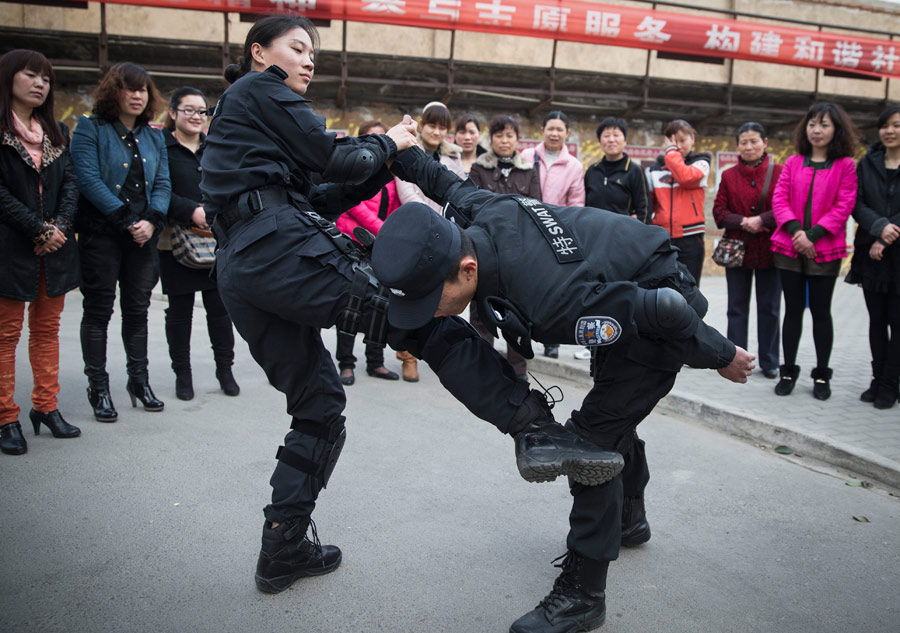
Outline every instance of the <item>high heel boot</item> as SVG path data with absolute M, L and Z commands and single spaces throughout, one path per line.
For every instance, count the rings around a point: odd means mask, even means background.
M 95 419 L 100 422 L 109 423 L 116 422 L 118 415 L 110 395 L 108 384 L 95 387 L 88 386 L 87 391 L 87 397 L 93 409 Z
M 164 403 L 156 398 L 148 382 L 145 381 L 141 382 L 129 378 L 127 385 L 127 390 L 129 394 L 133 408 L 137 406 L 137 400 L 141 401 L 144 410 L 150 412 L 158 412 L 164 409 Z
M 34 431 L 34 435 L 39 435 L 41 424 L 45 424 L 55 438 L 72 438 L 80 436 L 81 432 L 79 428 L 66 422 L 58 410 L 51 411 L 46 413 L 37 411 L 32 408 L 29 415 Z
M 215 375 L 223 392 L 229 396 L 237 396 L 240 392 L 240 387 L 236 382 L 230 366 L 224 365 L 219 365 L 215 371 Z
M 0 426 L 0 451 L 6 454 L 15 455 L 25 454 L 27 451 L 27 442 L 22 434 L 21 427 L 18 421 L 14 421 Z

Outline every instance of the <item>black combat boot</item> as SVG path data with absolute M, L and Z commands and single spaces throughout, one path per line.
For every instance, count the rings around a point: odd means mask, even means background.
M 831 368 L 817 368 L 812 369 L 811 376 L 814 380 L 813 394 L 816 399 L 821 400 L 828 400 L 831 395 L 830 382 L 833 372 Z
M 618 452 L 605 450 L 576 434 L 573 429 L 557 424 L 543 394 L 533 389 L 520 407 L 510 425 L 509 433 L 514 436 L 517 467 L 525 481 L 536 482 L 554 481 L 558 476 L 565 475 L 584 485 L 599 485 L 615 477 L 624 468 L 624 459 Z
M 605 620 L 605 592 L 608 561 L 594 561 L 581 556 L 570 550 L 561 564 L 562 572 L 556 580 L 552 590 L 535 609 L 515 621 L 510 628 L 510 633 L 579 633 L 589 631 L 601 626 Z
M 634 547 L 643 544 L 650 540 L 651 534 L 649 524 L 646 519 L 644 501 L 642 497 L 625 497 L 623 506 L 621 544 L 624 547 Z
M 776 395 L 783 396 L 790 395 L 795 387 L 797 379 L 799 376 L 800 367 L 797 365 L 781 365 L 779 369 L 780 379 L 774 389 Z
M 342 558 L 341 550 L 335 546 L 320 544 L 314 523 L 307 517 L 298 517 L 281 523 L 274 529 L 268 521 L 264 525 L 262 537 L 262 546 L 259 556 L 255 578 L 257 587 L 261 591 L 268 593 L 278 593 L 288 588 L 296 579 L 329 573 L 338 567 Z M 311 526 L 312 540 L 306 538 L 306 530 Z

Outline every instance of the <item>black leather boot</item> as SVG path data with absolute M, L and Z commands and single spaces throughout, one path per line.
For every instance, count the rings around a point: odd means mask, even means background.
M 811 376 L 814 380 L 814 385 L 813 394 L 816 399 L 821 400 L 828 400 L 831 395 L 830 383 L 833 373 L 832 369 L 828 368 L 817 368 L 811 371 Z
M 650 541 L 651 535 L 649 524 L 646 519 L 644 501 L 642 497 L 625 497 L 623 506 L 621 544 L 624 547 L 634 547 Z
M 878 385 L 881 374 L 881 363 L 876 363 L 874 360 L 871 364 L 873 377 L 868 388 L 860 396 L 860 401 L 868 403 L 874 403 L 877 392 Z
M 35 436 L 40 434 L 40 425 L 43 424 L 48 427 L 54 438 L 72 438 L 80 436 L 81 432 L 79 428 L 66 422 L 57 409 L 47 413 L 39 412 L 32 408 L 29 415 L 34 431 Z
M 797 365 L 781 365 L 779 368 L 780 380 L 776 385 L 774 390 L 776 395 L 783 396 L 790 395 L 795 387 L 798 376 L 799 378 L 800 367 Z
M 897 401 L 900 394 L 900 365 L 892 362 L 886 362 L 883 367 L 883 372 L 878 382 L 876 395 L 874 401 L 874 407 L 878 409 L 891 409 Z
M 116 421 L 118 416 L 109 391 L 108 384 L 93 387 L 89 386 L 87 389 L 87 397 L 93 409 L 95 419 L 100 422 L 111 423 Z
M 0 451 L 6 454 L 15 455 L 25 454 L 27 451 L 27 443 L 22 433 L 21 427 L 18 421 L 14 421 L 0 426 Z
M 255 579 L 258 590 L 268 593 L 278 593 L 291 586 L 294 581 L 300 578 L 321 575 L 329 573 L 338 567 L 342 557 L 341 550 L 335 546 L 320 544 L 314 523 L 307 517 L 299 517 L 281 523 L 274 529 L 268 521 L 263 526 L 262 545 L 258 560 Z M 312 540 L 306 537 L 306 531 L 311 526 Z
M 605 620 L 605 590 L 609 561 L 595 561 L 580 556 L 572 551 L 568 551 L 561 565 L 562 572 L 556 580 L 552 590 L 535 609 L 515 621 L 510 628 L 510 633 L 577 633 L 589 631 L 601 626 Z
M 570 424 L 564 427 L 556 422 L 543 394 L 532 389 L 510 423 L 509 433 L 514 437 L 517 468 L 525 481 L 538 482 L 552 481 L 564 474 L 585 485 L 599 485 L 615 477 L 624 468 L 624 459 L 618 452 L 604 450 L 576 434 Z
M 163 411 L 165 404 L 156 398 L 148 382 L 139 382 L 130 378 L 126 386 L 130 397 L 133 408 L 137 406 L 137 400 L 140 400 L 145 411 L 154 412 Z
M 240 388 L 235 380 L 230 366 L 217 366 L 215 374 L 222 390 L 227 396 L 237 396 L 240 392 Z
M 190 370 L 186 371 L 176 372 L 175 391 L 177 399 L 189 401 L 195 397 L 192 381 L 192 375 Z

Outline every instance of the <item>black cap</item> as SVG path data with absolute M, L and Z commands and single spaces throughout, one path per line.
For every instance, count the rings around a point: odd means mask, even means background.
M 388 318 L 391 325 L 403 329 L 416 329 L 425 325 L 432 319 L 439 305 L 446 276 L 458 262 L 461 242 L 459 229 L 424 203 L 411 202 L 402 205 L 389 216 L 378 233 L 372 253 L 372 266 L 379 281 L 390 289 Z

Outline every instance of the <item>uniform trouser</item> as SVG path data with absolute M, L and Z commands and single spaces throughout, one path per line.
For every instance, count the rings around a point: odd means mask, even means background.
M 286 204 L 265 209 L 230 228 L 227 238 L 216 228 L 218 243 L 216 270 L 219 291 L 238 332 L 247 342 L 252 356 L 263 369 L 272 385 L 287 396 L 287 413 L 294 417 L 294 428 L 285 436 L 284 449 L 303 459 L 318 464 L 329 447 L 324 431 L 340 421 L 346 398 L 336 368 L 321 338 L 320 330 L 334 326 L 346 305 L 354 274 L 351 261 L 337 250 L 329 237 L 304 223 L 296 209 Z M 528 392 L 527 384 L 516 380 L 509 365 L 461 319 L 437 319 L 420 331 L 394 334 L 391 345 L 407 349 L 430 364 L 445 387 L 474 413 L 504 431 Z M 320 479 L 279 460 L 270 481 L 273 501 L 264 509 L 267 520 L 278 521 L 312 514 L 321 485 Z M 366 331 L 372 311 L 364 313 L 360 331 Z M 316 427 L 324 432 L 311 433 Z
M 108 387 L 108 375 L 106 367 L 107 331 L 114 307 L 117 284 L 119 288 L 122 317 L 121 333 L 126 354 L 126 366 L 128 377 L 137 382 L 146 382 L 148 378 L 147 339 L 147 320 L 152 290 L 158 279 L 158 259 L 155 235 L 141 247 L 126 233 L 112 235 L 84 232 L 79 235 L 78 243 L 81 268 L 81 290 L 83 297 L 83 315 L 81 325 L 81 342 L 86 374 L 92 387 Z
M 755 276 L 756 290 L 757 324 L 757 335 L 759 347 L 759 365 L 764 370 L 778 369 L 779 363 L 781 283 L 778 270 L 774 268 L 762 269 L 725 268 L 727 285 L 728 301 L 727 315 L 728 323 L 728 339 L 744 349 L 748 349 L 748 327 L 751 291 Z
M 661 356 L 672 357 L 664 348 L 670 345 L 639 338 L 627 345 L 615 345 L 598 350 L 593 387 L 584 400 L 581 409 L 572 413 L 572 421 L 578 433 L 605 449 L 620 451 L 625 459 L 624 469 L 618 476 L 601 486 L 586 486 L 570 480 L 570 489 L 573 499 L 567 543 L 568 548 L 590 559 L 611 561 L 617 558 L 620 546 L 623 497 L 640 497 L 650 477 L 643 442 L 636 436 L 635 428 L 671 389 L 680 366 L 674 361 L 654 363 L 648 360 L 636 361 L 628 353 L 639 347 L 645 359 L 652 359 L 654 347 L 660 347 Z
M 195 292 L 172 294 L 168 296 L 169 305 L 165 312 L 165 328 L 172 369 L 176 374 L 191 373 L 190 348 Z M 234 335 L 231 321 L 217 289 L 213 288 L 200 291 L 206 313 L 207 328 L 215 362 L 217 367 L 231 367 L 234 359 Z

